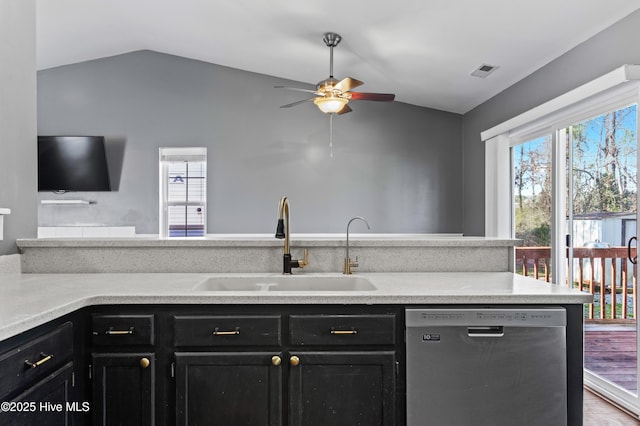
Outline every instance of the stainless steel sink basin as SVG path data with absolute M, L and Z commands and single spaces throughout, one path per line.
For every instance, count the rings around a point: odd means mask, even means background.
M 193 290 L 197 291 L 220 292 L 328 292 L 335 292 L 372 291 L 377 289 L 369 280 L 361 277 L 345 276 L 332 276 L 328 277 L 316 276 L 268 276 L 266 277 L 211 277 L 198 284 Z

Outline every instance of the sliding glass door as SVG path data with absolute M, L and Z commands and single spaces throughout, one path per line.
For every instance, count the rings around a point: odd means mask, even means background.
M 638 214 L 637 183 L 638 174 L 637 125 L 637 104 L 632 104 L 614 109 L 587 119 L 575 122 L 566 129 L 567 139 L 568 188 L 567 199 L 570 238 L 568 284 L 592 293 L 595 302 L 584 307 L 584 325 L 585 379 L 590 386 L 626 405 L 638 406 L 638 357 L 636 298 L 637 269 L 634 263 L 636 226 Z
M 640 400 L 638 396 L 637 282 L 638 270 L 635 264 L 638 211 L 638 194 L 637 104 L 620 101 L 615 105 L 581 117 L 540 130 L 530 136 L 511 140 L 512 213 L 513 235 L 525 242 L 516 249 L 516 272 L 541 280 L 580 289 L 594 294 L 594 303 L 584 305 L 585 384 L 631 410 L 640 413 Z

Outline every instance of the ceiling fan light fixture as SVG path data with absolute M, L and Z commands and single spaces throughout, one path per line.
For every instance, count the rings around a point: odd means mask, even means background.
M 280 108 L 289 108 L 312 100 L 316 106 L 325 114 L 345 114 L 352 111 L 348 104 L 350 100 L 359 100 L 389 102 L 394 101 L 396 95 L 392 94 L 376 93 L 352 92 L 352 89 L 361 86 L 363 82 L 351 77 L 346 77 L 338 81 L 333 75 L 333 49 L 341 42 L 341 37 L 335 33 L 325 33 L 323 40 L 330 49 L 330 57 L 329 78 L 320 81 L 316 86 L 315 90 L 282 86 L 274 86 L 277 88 L 284 88 L 313 93 L 316 97 L 310 98 L 280 106 Z
M 348 99 L 340 97 L 332 96 L 326 97 L 318 97 L 313 100 L 314 104 L 317 105 L 320 110 L 325 113 L 337 113 L 348 103 Z

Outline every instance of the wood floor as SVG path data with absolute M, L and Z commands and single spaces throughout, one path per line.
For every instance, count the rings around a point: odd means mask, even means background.
M 584 394 L 584 399 L 583 426 L 623 426 L 640 425 L 640 422 L 616 407 L 600 398 L 600 397 L 585 389 Z

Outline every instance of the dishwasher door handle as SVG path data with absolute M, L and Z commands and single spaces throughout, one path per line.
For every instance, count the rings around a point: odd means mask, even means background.
M 469 326 L 468 329 L 468 337 L 504 337 L 504 326 Z

